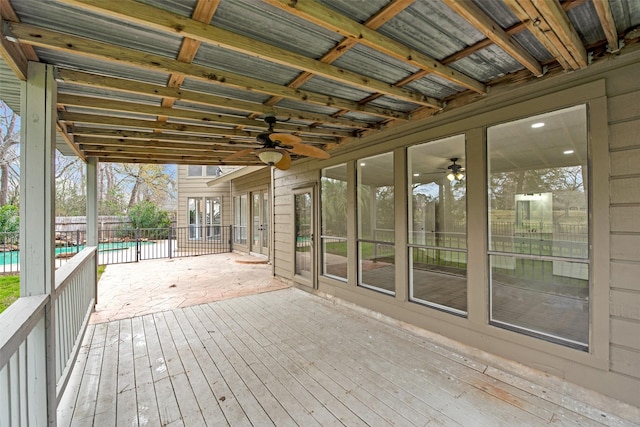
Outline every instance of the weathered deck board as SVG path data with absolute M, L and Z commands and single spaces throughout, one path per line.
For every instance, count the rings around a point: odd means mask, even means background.
M 353 426 L 368 425 L 431 426 L 558 425 L 629 426 L 635 425 L 621 414 L 607 413 L 559 390 L 552 391 L 547 384 L 538 384 L 441 346 L 411 332 L 370 318 L 361 313 L 294 289 L 288 289 L 90 326 L 85 345 L 59 418 L 60 425 L 122 425 L 247 426 L 254 425 Z
M 133 355 L 134 359 L 134 366 L 136 377 L 136 397 L 138 406 L 137 413 L 139 425 L 160 425 L 159 411 L 155 395 L 155 390 L 152 373 L 152 364 L 149 358 L 147 346 L 147 338 L 142 317 L 132 318 Z

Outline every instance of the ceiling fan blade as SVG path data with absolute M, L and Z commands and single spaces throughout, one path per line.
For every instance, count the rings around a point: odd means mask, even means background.
M 281 160 L 274 165 L 277 169 L 283 170 L 287 170 L 290 168 L 292 159 L 288 152 L 284 150 L 282 150 L 283 152 L 283 156 Z
M 255 150 L 253 149 L 244 149 L 246 150 L 241 150 L 234 153 L 226 157 L 223 161 L 228 161 L 233 160 L 235 159 L 251 153 Z
M 322 159 L 326 159 L 330 158 L 330 154 L 323 150 L 314 146 L 309 145 L 302 143 L 294 143 L 289 145 L 293 148 L 288 148 L 289 151 L 295 154 L 300 155 L 316 158 Z
M 286 145 L 290 145 L 299 143 L 302 141 L 301 138 L 295 135 L 284 133 L 273 133 L 269 135 L 269 138 L 272 142 Z

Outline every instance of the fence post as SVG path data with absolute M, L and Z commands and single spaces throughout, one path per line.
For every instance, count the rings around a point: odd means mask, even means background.
M 233 225 L 229 225 L 229 234 L 228 238 L 229 248 L 229 252 L 232 252 L 233 248 Z
M 169 226 L 168 239 L 168 256 L 170 260 L 172 257 L 172 226 Z
M 136 262 L 139 262 L 139 254 L 140 256 L 139 249 L 139 236 L 140 232 L 139 228 L 136 228 L 135 233 L 135 241 L 136 245 L 135 249 L 136 255 Z
M 76 231 L 76 253 L 80 252 L 79 251 L 80 243 L 80 231 L 78 228 Z

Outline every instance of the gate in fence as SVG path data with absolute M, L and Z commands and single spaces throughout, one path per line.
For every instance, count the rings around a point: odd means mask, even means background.
M 215 226 L 181 227 L 136 229 L 125 226 L 124 227 L 99 231 L 98 264 L 113 264 L 137 262 L 143 260 L 182 257 L 231 252 L 232 246 L 233 226 Z M 73 231 L 56 231 L 56 268 L 85 248 L 86 233 L 83 229 Z M 10 274 L 19 272 L 19 233 L 0 233 L 0 274 Z

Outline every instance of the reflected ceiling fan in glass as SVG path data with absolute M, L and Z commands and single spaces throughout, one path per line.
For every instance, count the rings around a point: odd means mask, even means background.
M 464 168 L 460 165 L 456 163 L 460 158 L 451 158 L 452 164 L 447 167 L 449 171 L 446 176 L 449 181 L 462 180 L 465 176 L 464 172 Z

